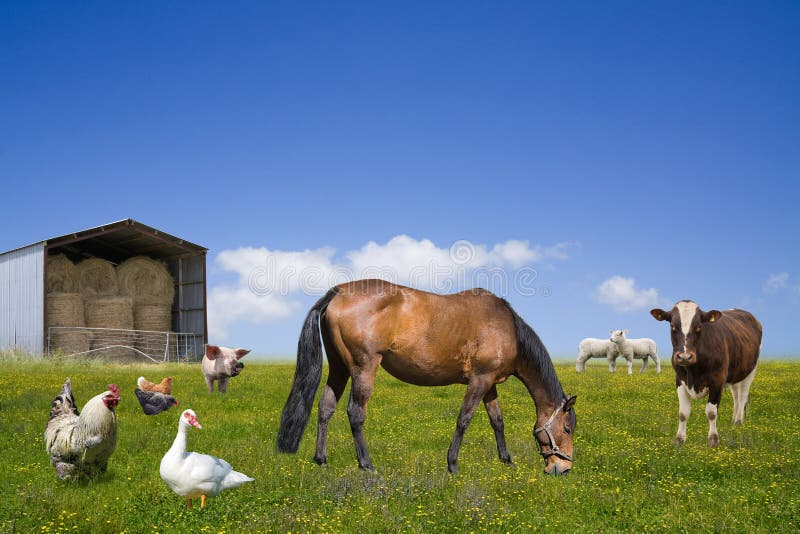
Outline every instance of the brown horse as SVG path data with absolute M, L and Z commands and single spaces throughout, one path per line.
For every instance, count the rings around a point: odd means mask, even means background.
M 548 474 L 564 474 L 572 468 L 573 436 L 576 420 L 573 407 L 577 397 L 565 395 L 547 351 L 538 336 L 514 311 L 506 301 L 480 288 L 451 295 L 438 295 L 392 284 L 381 280 L 361 280 L 335 286 L 312 307 L 305 321 L 298 344 L 298 359 L 292 388 L 283 411 L 277 446 L 280 452 L 295 453 L 307 424 L 316 391 L 321 379 L 322 353 L 320 329 L 329 364 L 329 377 L 319 402 L 315 462 L 325 465 L 328 423 L 349 379 L 353 381 L 347 410 L 360 468 L 373 470 L 363 432 L 367 404 L 372 393 L 376 371 L 381 364 L 392 376 L 409 383 L 424 386 L 440 386 L 458 383 L 467 384 L 467 389 L 447 458 L 449 471 L 454 473 L 463 436 L 480 401 L 484 402 L 495 435 L 500 461 L 512 463 L 506 445 L 496 386 L 513 374 L 525 384 L 536 406 L 537 418 L 534 433 Z

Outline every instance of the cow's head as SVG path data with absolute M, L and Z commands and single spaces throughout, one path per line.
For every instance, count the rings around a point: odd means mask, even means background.
M 722 314 L 719 310 L 702 311 L 695 302 L 684 300 L 675 304 L 671 311 L 667 311 L 660 309 L 653 309 L 650 313 L 657 320 L 670 322 L 671 328 L 671 339 L 673 347 L 672 360 L 674 365 L 683 366 L 693 365 L 697 363 L 697 355 L 696 348 L 702 335 L 704 325 L 718 320 Z

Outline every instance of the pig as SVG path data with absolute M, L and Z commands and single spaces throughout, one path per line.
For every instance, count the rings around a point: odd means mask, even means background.
M 235 377 L 240 373 L 244 366 L 239 360 L 249 353 L 250 350 L 238 348 L 236 349 L 211 345 L 207 345 L 205 355 L 202 361 L 201 367 L 209 393 L 213 393 L 214 389 L 214 381 L 218 379 L 218 389 L 220 393 L 226 393 L 228 384 L 231 377 Z

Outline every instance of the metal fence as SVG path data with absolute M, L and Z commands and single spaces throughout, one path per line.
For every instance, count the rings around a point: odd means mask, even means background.
M 101 357 L 111 360 L 125 361 L 180 362 L 195 362 L 200 360 L 204 352 L 203 335 L 195 333 L 165 332 L 136 330 L 79 327 L 48 327 L 48 353 L 74 357 L 84 356 L 88 357 L 93 356 Z

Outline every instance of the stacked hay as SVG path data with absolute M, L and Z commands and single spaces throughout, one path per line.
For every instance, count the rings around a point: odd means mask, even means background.
M 172 317 L 171 305 L 157 304 L 134 304 L 134 326 L 136 330 L 163 332 L 171 331 Z
M 48 326 L 57 327 L 81 327 L 85 326 L 84 313 L 84 303 L 81 293 L 76 293 L 77 281 L 77 268 L 65 255 L 54 255 L 47 258 L 47 278 L 46 282 L 48 295 L 46 300 L 47 310 Z M 89 351 L 91 335 L 87 332 L 80 330 L 67 330 L 55 329 L 50 332 L 49 349 L 54 352 L 61 352 L 70 354 Z
M 108 261 L 98 258 L 90 258 L 84 260 L 77 264 L 76 269 L 76 273 L 77 289 L 86 299 L 95 297 L 112 296 L 119 294 L 119 289 L 117 275 L 113 265 Z
M 92 328 L 129 329 L 133 329 L 133 301 L 128 297 L 106 296 L 85 299 L 85 318 L 86 326 Z
M 144 256 L 135 256 L 121 263 L 117 268 L 117 275 L 119 283 L 119 294 L 131 297 L 135 304 L 164 305 L 171 306 L 174 298 L 174 280 L 163 263 Z
M 85 326 L 84 313 L 84 305 L 82 296 L 77 293 L 49 293 L 47 299 L 47 309 L 48 325 L 55 327 L 80 327 Z
M 91 333 L 84 330 L 61 330 L 57 329 L 50 332 L 50 351 L 55 353 L 59 351 L 68 354 L 82 353 L 90 350 L 91 342 Z
M 172 305 L 174 298 L 174 281 L 164 263 L 144 256 L 136 256 L 125 261 L 117 267 L 117 275 L 121 294 L 128 296 L 134 301 L 134 326 L 135 330 L 162 332 L 167 332 L 171 330 L 172 320 Z M 143 336 L 137 343 L 137 348 L 145 352 L 153 352 L 152 342 L 148 342 L 150 336 Z
M 128 297 L 106 296 L 85 299 L 85 319 L 87 327 L 94 328 L 133 330 L 133 300 Z M 99 349 L 111 345 L 133 345 L 133 338 L 132 334 L 115 333 L 111 336 L 107 336 L 101 331 L 94 331 L 92 340 L 91 349 Z M 135 353 L 130 349 L 122 347 L 115 347 L 101 351 L 99 355 L 112 359 L 128 359 L 134 357 Z
M 75 265 L 64 255 L 61 254 L 48 257 L 46 266 L 47 274 L 47 293 L 74 293 L 76 290 L 76 281 L 77 275 Z
M 171 330 L 174 282 L 164 263 L 142 256 L 130 258 L 116 268 L 108 261 L 98 258 L 86 259 L 75 265 L 64 255 L 55 255 L 47 259 L 47 298 L 48 327 L 87 327 L 93 329 L 91 333 L 83 330 L 51 330 L 51 349 L 71 353 L 95 350 L 94 356 L 115 360 L 141 359 L 135 350 L 114 345 L 133 347 L 148 353 L 164 353 L 163 341 L 147 343 L 148 335 L 135 335 L 132 330 L 166 332 Z M 151 338 L 161 339 L 162 335 L 150 334 Z

